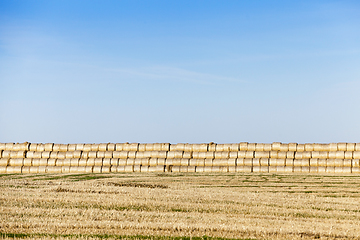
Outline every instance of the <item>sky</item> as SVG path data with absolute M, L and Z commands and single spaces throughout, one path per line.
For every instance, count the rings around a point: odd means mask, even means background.
M 89 0 L 0 0 L 0 142 L 44 142 L 67 143 L 138 142 L 200 143 L 205 142 L 229 143 L 244 142 L 296 142 L 300 143 L 317 142 L 360 142 L 360 2 L 347 0 L 262 1 L 258 0 L 216 1 L 192 0 L 188 1 L 116 0 L 101 1 Z

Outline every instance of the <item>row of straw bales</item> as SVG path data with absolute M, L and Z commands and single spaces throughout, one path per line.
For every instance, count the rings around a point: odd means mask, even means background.
M 330 144 L 312 143 L 299 144 L 297 143 L 282 143 L 278 142 L 270 143 L 251 143 L 245 142 L 229 144 L 224 144 L 208 143 L 198 144 L 180 143 L 176 144 L 164 143 L 112 143 L 90 144 L 76 144 L 30 143 L 27 142 L 23 143 L 0 143 L 0 150 L 17 151 L 51 152 L 53 151 L 57 152 L 80 151 L 86 152 L 95 151 L 100 151 L 104 152 L 109 151 L 133 151 L 137 152 L 152 151 L 172 151 L 195 152 L 226 152 L 249 151 L 255 151 L 259 152 L 264 151 L 275 151 L 286 152 L 290 151 L 297 152 L 308 152 L 317 151 L 321 152 L 323 151 L 327 152 L 340 151 L 360 151 L 360 143 L 328 143 Z
M 230 167 L 222 166 L 169 166 L 162 165 L 154 166 L 130 165 L 124 166 L 0 166 L 0 173 L 7 173 L 11 174 L 18 173 L 99 173 L 122 172 L 195 172 L 231 172 L 254 173 L 346 173 L 360 173 L 360 168 L 342 167 L 313 167 L 275 166 L 228 166 Z
M 11 159 L 5 158 L 0 158 L 0 166 L 127 166 L 131 165 L 154 166 L 162 165 L 171 166 L 240 166 L 249 166 L 253 167 L 258 166 L 283 166 L 306 167 L 347 167 L 360 168 L 359 159 L 320 159 L 316 158 L 306 159 L 294 159 L 290 158 L 284 159 L 256 158 L 240 158 L 218 159 L 192 159 L 186 158 L 176 159 L 154 158 L 130 158 L 126 159 L 112 158 L 90 158 L 86 159 L 76 158 L 56 159 L 36 158 L 15 158 Z
M 229 158 L 276 158 L 284 159 L 288 158 L 301 159 L 317 158 L 328 159 L 356 159 L 360 158 L 360 151 L 309 151 L 299 152 L 289 151 L 285 152 L 277 151 L 241 151 L 225 152 L 227 151 L 219 152 L 196 152 L 174 151 L 81 151 L 79 150 L 63 152 L 57 151 L 44 151 L 40 152 L 36 151 L 20 151 L 0 150 L 0 158 L 51 158 L 55 159 L 76 158 L 119 158 L 123 159 L 132 158 L 165 158 L 169 159 L 186 158 L 222 159 Z

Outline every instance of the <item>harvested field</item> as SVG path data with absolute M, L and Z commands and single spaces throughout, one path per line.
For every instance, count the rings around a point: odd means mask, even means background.
M 111 173 L 107 174 L 8 174 L 0 175 L 0 238 L 7 239 L 105 239 L 185 239 L 223 239 L 227 238 L 250 239 L 360 239 L 360 191 L 360 176 L 356 175 L 280 174 L 200 173 Z

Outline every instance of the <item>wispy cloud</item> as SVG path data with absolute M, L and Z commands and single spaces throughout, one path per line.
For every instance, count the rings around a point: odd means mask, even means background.
M 188 82 L 192 83 L 197 84 L 218 85 L 217 84 L 225 81 L 228 82 L 244 82 L 246 81 L 235 78 L 211 74 L 192 71 L 187 70 L 179 68 L 170 67 L 156 66 L 157 67 L 135 68 L 116 68 L 106 69 L 107 71 L 119 73 L 125 77 L 133 77 L 142 78 L 148 80 L 161 80 L 183 82 Z

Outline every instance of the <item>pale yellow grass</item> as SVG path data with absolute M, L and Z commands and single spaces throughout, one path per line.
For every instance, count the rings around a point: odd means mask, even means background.
M 97 239 L 95 234 L 108 234 L 116 236 L 132 235 L 165 236 L 206 236 L 230 238 L 283 239 L 360 239 L 360 209 L 359 198 L 360 176 L 348 175 L 343 176 L 247 174 L 140 174 L 133 173 L 129 174 L 100 174 L 56 175 L 0 175 L 0 233 L 27 233 L 29 238 L 35 238 L 33 234 L 56 234 L 52 236 L 38 236 L 38 239 L 65 238 L 63 234 L 81 234 L 89 237 L 79 236 L 75 238 Z

